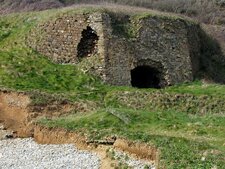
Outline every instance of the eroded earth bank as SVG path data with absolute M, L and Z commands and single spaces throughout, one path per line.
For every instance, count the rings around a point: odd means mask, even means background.
M 0 166 L 3 168 L 21 168 L 25 169 L 34 168 L 109 168 L 121 167 L 142 168 L 156 168 L 157 152 L 155 149 L 143 144 L 130 142 L 119 138 L 110 138 L 105 140 L 89 141 L 84 134 L 71 132 L 60 129 L 47 128 L 39 125 L 36 122 L 41 118 L 52 118 L 62 116 L 69 113 L 73 109 L 79 108 L 75 105 L 71 105 L 68 103 L 45 105 L 34 106 L 29 95 L 23 92 L 19 93 L 17 92 L 1 91 L 0 95 Z

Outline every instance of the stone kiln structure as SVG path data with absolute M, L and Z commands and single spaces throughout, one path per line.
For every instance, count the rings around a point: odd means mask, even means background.
M 125 85 L 143 88 L 153 87 L 158 88 L 179 83 L 192 81 L 198 69 L 200 52 L 198 31 L 199 26 L 182 18 L 156 14 L 135 14 L 131 15 L 118 13 L 106 12 L 95 12 L 87 14 L 63 14 L 45 23 L 43 23 L 36 29 L 31 31 L 30 35 L 27 39 L 28 44 L 37 51 L 47 56 L 56 63 L 65 64 L 76 64 L 83 70 L 99 76 L 107 83 L 114 85 Z

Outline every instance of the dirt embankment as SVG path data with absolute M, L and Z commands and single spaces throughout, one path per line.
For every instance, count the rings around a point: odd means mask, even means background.
M 27 108 L 30 102 L 30 98 L 22 93 L 13 93 L 4 91 L 0 93 L 0 122 L 4 124 L 5 127 L 15 131 L 21 132 L 25 129 L 28 123 L 27 118 L 28 120 L 28 110 Z M 20 134 L 23 135 L 22 133 Z
M 34 130 L 34 138 L 37 143 L 42 144 L 63 144 L 67 143 L 71 144 L 71 143 L 76 145 L 79 149 L 84 150 L 88 150 L 96 153 L 100 156 L 101 160 L 101 167 L 102 169 L 109 168 L 114 168 L 113 165 L 116 162 L 109 157 L 107 153 L 107 151 L 111 148 L 113 148 L 117 150 L 123 151 L 127 153 L 134 158 L 148 160 L 146 161 L 154 162 L 157 166 L 159 162 L 159 153 L 156 148 L 151 147 L 143 143 L 136 143 L 122 139 L 116 139 L 113 145 L 92 144 L 88 143 L 87 144 L 87 139 L 79 134 L 78 133 L 70 132 L 60 129 L 51 129 L 43 127 L 37 126 L 36 126 Z
M 55 102 L 50 105 L 46 104 L 47 105 L 33 105 L 29 95 L 25 93 L 21 92 L 0 91 L 0 123 L 3 123 L 5 127 L 9 129 L 14 131 L 18 135 L 16 136 L 23 137 L 31 136 L 33 135 L 34 125 L 36 121 L 40 118 L 46 117 L 47 118 L 58 117 L 62 115 L 64 115 L 68 113 L 77 107 L 77 104 L 71 105 L 68 103 L 59 104 Z
M 51 129 L 41 126 L 37 125 L 35 122 L 38 118 L 45 117 L 51 118 L 67 114 L 68 113 L 75 109 L 80 108 L 80 105 L 74 104 L 65 103 L 61 105 L 57 105 L 53 103 L 52 105 L 32 106 L 30 98 L 28 94 L 22 93 L 4 91 L 0 91 L 0 123 L 3 123 L 6 128 L 14 131 L 14 137 L 34 137 L 35 141 L 41 144 L 61 144 L 70 143 L 75 144 L 77 148 L 84 150 L 88 150 L 97 153 L 101 158 L 101 168 L 112 168 L 114 162 L 107 154 L 107 149 L 112 148 L 118 149 L 128 153 L 132 156 L 136 158 L 144 159 L 150 161 L 158 161 L 159 157 L 157 149 L 149 146 L 145 144 L 137 143 L 132 142 L 121 139 L 115 139 L 112 144 L 108 145 L 109 144 L 104 145 L 100 143 L 96 142 L 90 143 L 85 136 L 74 132 L 70 132 L 62 129 Z

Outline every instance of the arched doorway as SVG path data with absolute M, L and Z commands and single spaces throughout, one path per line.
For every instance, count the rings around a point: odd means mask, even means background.
M 131 83 L 133 87 L 142 88 L 161 88 L 160 83 L 160 72 L 156 69 L 149 66 L 139 66 L 131 70 Z
M 95 53 L 97 50 L 97 43 L 99 38 L 94 30 L 89 26 L 87 26 L 87 29 L 83 30 L 82 33 L 82 37 L 77 47 L 77 57 L 80 58 L 88 57 Z

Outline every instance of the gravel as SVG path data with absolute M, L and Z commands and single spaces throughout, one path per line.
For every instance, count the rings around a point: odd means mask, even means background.
M 112 157 L 120 164 L 122 164 L 128 167 L 128 168 L 137 169 L 156 169 L 155 164 L 152 162 L 148 162 L 150 161 L 136 159 L 132 157 L 124 152 L 111 148 L 108 152 L 108 154 L 109 152 L 112 159 Z
M 42 145 L 35 143 L 32 138 L 25 139 L 21 139 L 9 139 L 0 141 L 0 169 L 82 169 L 96 169 L 100 168 L 100 161 L 99 157 L 95 154 L 85 151 L 78 150 L 75 146 L 71 144 L 55 145 Z
M 100 159 L 97 154 L 79 150 L 72 144 L 49 145 L 43 145 L 35 143 L 32 138 L 23 139 L 19 138 L 15 139 L 8 139 L 12 132 L 3 129 L 5 128 L 0 124 L 0 169 L 82 169 L 96 169 L 100 168 Z M 155 164 L 147 161 L 135 159 L 123 152 L 112 148 L 109 150 L 113 155 L 115 160 L 119 163 L 125 164 L 131 168 L 138 169 L 155 169 Z
M 124 163 L 128 165 L 130 167 L 134 169 L 156 169 L 155 165 L 154 164 L 144 160 L 141 160 L 135 159 L 125 153 L 121 151 L 116 150 L 115 153 L 115 159 L 116 159 L 122 163 Z

